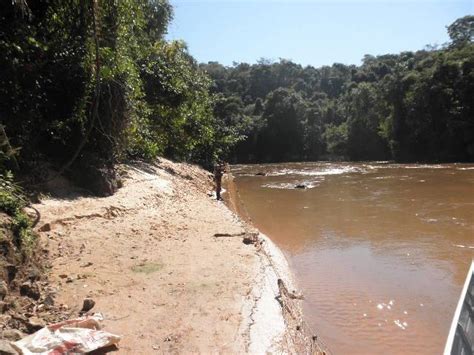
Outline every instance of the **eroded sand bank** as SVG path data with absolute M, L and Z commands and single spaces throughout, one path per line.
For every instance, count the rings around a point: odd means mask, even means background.
M 216 201 L 209 196 L 212 185 L 212 177 L 202 169 L 186 164 L 178 164 L 162 159 L 155 165 L 140 164 L 123 166 L 124 186 L 113 196 L 105 198 L 87 197 L 79 194 L 73 195 L 65 188 L 61 197 L 50 198 L 34 206 L 41 212 L 41 221 L 38 225 L 39 232 L 50 251 L 52 267 L 50 280 L 57 288 L 56 302 L 65 305 L 71 314 L 78 314 L 85 296 L 96 300 L 94 311 L 104 314 L 104 329 L 122 336 L 119 353 L 129 354 L 168 353 L 216 353 L 314 352 L 317 348 L 301 322 L 301 308 L 289 270 L 283 255 L 271 242 L 240 219 L 221 202 Z

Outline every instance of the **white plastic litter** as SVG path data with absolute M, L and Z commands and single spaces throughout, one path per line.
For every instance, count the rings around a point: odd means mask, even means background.
M 95 315 L 73 319 L 50 325 L 12 344 L 21 354 L 28 355 L 36 355 L 40 354 L 45 355 L 56 355 L 78 353 L 86 353 L 104 347 L 110 346 L 116 344 L 120 341 L 120 336 L 115 335 L 101 330 L 99 322 L 103 320 L 102 314 L 93 314 Z

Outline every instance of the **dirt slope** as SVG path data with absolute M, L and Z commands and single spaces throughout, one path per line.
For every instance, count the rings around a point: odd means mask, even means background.
M 35 206 L 42 215 L 37 229 L 51 251 L 52 263 L 51 283 L 58 285 L 56 302 L 66 305 L 72 314 L 80 311 L 84 297 L 91 297 L 97 302 L 94 311 L 102 312 L 106 320 L 104 325 L 106 330 L 123 336 L 119 353 L 128 354 L 211 352 L 243 353 L 248 349 L 248 340 L 241 326 L 243 301 L 249 298 L 257 271 L 259 259 L 254 245 L 244 245 L 241 237 L 214 237 L 216 233 L 238 234 L 245 231 L 240 221 L 221 204 L 206 194 L 211 188 L 211 177 L 196 167 L 162 160 L 157 166 L 141 165 L 123 167 L 125 173 L 124 186 L 113 197 L 101 198 L 66 195 L 61 198 L 50 198 Z

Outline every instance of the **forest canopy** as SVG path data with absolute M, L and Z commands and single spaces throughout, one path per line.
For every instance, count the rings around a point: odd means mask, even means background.
M 275 63 L 264 59 L 255 64 L 239 63 L 226 67 L 214 61 L 200 66 L 213 78 L 212 92 L 219 97 L 219 104 L 213 113 L 228 126 L 234 127 L 247 138 L 237 145 L 231 159 L 240 162 L 266 162 L 332 159 L 363 160 L 394 160 L 402 162 L 427 162 L 474 161 L 474 16 L 465 16 L 447 27 L 451 42 L 442 47 L 377 56 L 365 55 L 360 66 L 336 63 L 318 68 L 300 65 L 284 58 Z
M 0 19 L 0 121 L 3 136 L 0 163 L 3 167 L 31 171 L 37 161 L 47 161 L 70 175 L 96 175 L 98 169 L 112 170 L 115 163 L 130 158 L 152 159 L 163 155 L 178 160 L 192 161 L 208 166 L 217 158 L 221 151 L 220 141 L 228 141 L 213 115 L 214 99 L 209 89 L 212 82 L 188 52 L 185 43 L 180 41 L 165 41 L 164 36 L 174 11 L 167 0 L 126 0 L 116 1 L 94 0 L 41 0 L 37 1 L 3 0 Z M 97 168 L 90 171 L 90 165 Z

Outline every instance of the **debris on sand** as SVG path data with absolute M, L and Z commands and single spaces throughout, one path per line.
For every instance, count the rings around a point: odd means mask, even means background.
M 94 314 L 96 315 L 73 319 L 43 327 L 35 333 L 11 344 L 16 350 L 24 354 L 35 353 L 48 353 L 52 351 L 56 354 L 85 353 L 93 351 L 98 349 L 115 345 L 120 341 L 121 337 L 101 330 L 99 322 L 103 320 L 102 314 Z
M 83 302 L 83 306 L 80 312 L 81 313 L 86 313 L 92 309 L 95 305 L 95 301 L 93 299 L 89 298 L 85 298 Z

